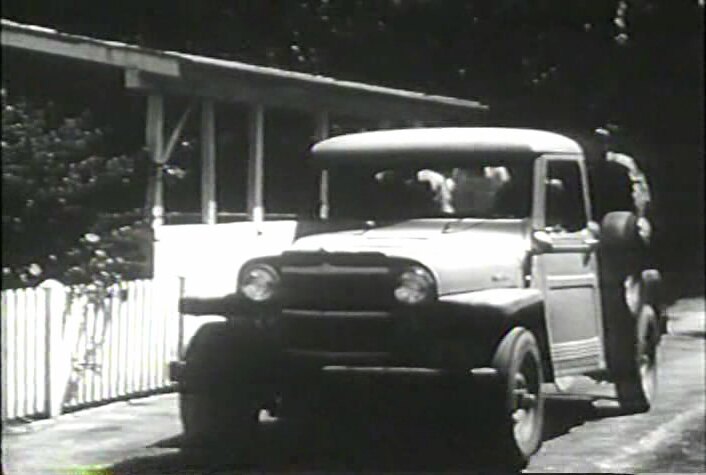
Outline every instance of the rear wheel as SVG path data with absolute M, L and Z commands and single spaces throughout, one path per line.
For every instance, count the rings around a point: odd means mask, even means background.
M 541 447 L 544 418 L 544 396 L 540 387 L 544 381 L 541 354 L 535 337 L 529 330 L 517 327 L 510 331 L 502 340 L 494 356 L 493 365 L 499 376 L 497 398 L 493 403 L 493 415 L 497 447 L 500 451 L 498 461 L 514 469 L 526 466 L 531 455 Z
M 658 346 L 660 331 L 656 316 L 651 307 L 643 306 L 640 311 L 632 331 L 628 333 L 624 342 L 623 358 L 616 376 L 616 388 L 621 406 L 629 412 L 643 412 L 648 411 L 656 398 L 658 369 Z

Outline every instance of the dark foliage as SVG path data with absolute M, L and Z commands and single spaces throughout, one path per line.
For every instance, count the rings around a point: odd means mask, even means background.
M 703 2 L 699 0 L 577 0 L 571 1 L 483 0 L 255 0 L 194 2 L 183 0 L 100 2 L 89 1 L 3 0 L 3 16 L 14 20 L 54 27 L 60 30 L 161 48 L 185 51 L 394 86 L 479 99 L 491 105 L 493 111 L 484 123 L 589 131 L 611 123 L 618 127 L 622 150 L 640 157 L 652 181 L 657 225 L 662 229 L 663 261 L 669 265 L 703 263 Z M 123 107 L 112 100 L 107 110 Z M 96 88 L 83 79 L 84 90 Z
M 69 118 L 62 117 L 51 103 L 42 109 L 22 100 L 12 101 L 2 89 L 2 282 L 3 288 L 32 285 L 48 278 L 54 278 L 68 284 L 98 281 L 107 284 L 125 277 L 144 277 L 149 270 L 149 250 L 151 239 L 141 220 L 141 209 L 134 210 L 141 200 L 139 177 L 135 174 L 134 158 L 126 155 L 108 156 L 104 154 L 104 130 L 92 126 L 90 114 Z

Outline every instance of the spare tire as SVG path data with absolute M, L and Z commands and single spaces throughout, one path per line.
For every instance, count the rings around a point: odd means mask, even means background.
M 634 213 L 627 211 L 615 211 L 606 214 L 602 220 L 601 225 L 601 245 L 610 249 L 620 249 L 633 248 L 642 244 L 639 236 L 637 222 L 637 217 Z
M 647 249 L 645 241 L 641 238 L 639 233 L 638 218 L 634 213 L 625 211 L 617 211 L 606 214 L 601 223 L 600 245 L 598 252 L 601 270 L 601 279 L 604 283 L 603 287 L 616 287 L 624 282 L 629 275 L 638 275 L 644 267 L 647 255 Z

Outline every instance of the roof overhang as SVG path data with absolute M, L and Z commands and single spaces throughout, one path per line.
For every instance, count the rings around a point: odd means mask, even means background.
M 309 111 L 320 111 L 368 118 L 418 120 L 467 120 L 475 118 L 489 107 L 476 101 L 427 94 L 296 72 L 232 61 L 169 51 L 161 51 L 128 44 L 63 33 L 52 29 L 22 24 L 3 19 L 1 41 L 3 47 L 16 48 L 121 68 L 125 71 L 126 86 L 132 89 L 220 100 L 262 104 L 266 106 L 288 108 Z

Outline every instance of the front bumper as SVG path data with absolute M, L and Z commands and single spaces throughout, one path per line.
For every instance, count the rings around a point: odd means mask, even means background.
M 483 380 L 496 378 L 498 373 L 495 368 L 486 367 L 474 368 L 464 373 L 438 368 L 398 366 L 363 366 L 341 365 L 328 365 L 321 368 L 323 375 L 342 376 L 356 376 L 397 379 L 433 380 L 447 377 L 451 375 L 466 375 L 475 380 Z M 183 382 L 186 365 L 185 361 L 171 361 L 168 365 L 168 376 L 169 380 L 176 383 Z
M 237 303 L 236 297 L 232 295 L 220 297 L 182 297 L 179 301 L 179 312 L 183 314 L 196 315 L 227 315 L 233 312 Z
M 494 315 L 482 308 L 474 309 L 460 302 L 440 301 L 417 307 L 398 306 L 374 310 L 306 310 L 290 308 L 279 308 L 275 305 L 254 305 L 235 295 L 222 298 L 182 298 L 179 309 L 184 313 L 196 315 L 225 315 L 233 327 L 252 327 L 256 333 L 264 332 L 266 340 L 274 344 L 273 351 L 281 355 L 283 361 L 295 361 L 309 367 L 340 366 L 344 367 L 435 368 L 457 371 L 467 371 L 472 368 L 489 366 L 495 346 L 503 333 L 505 322 L 501 315 Z

